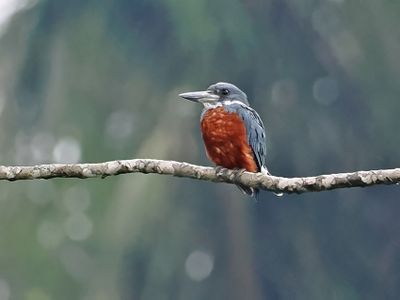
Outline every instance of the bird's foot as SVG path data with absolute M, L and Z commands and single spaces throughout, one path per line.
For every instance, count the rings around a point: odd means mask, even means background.
M 241 175 L 248 170 L 244 169 L 245 168 L 236 168 L 233 170 L 237 171 L 237 175 Z
M 243 168 L 237 168 L 233 170 L 237 171 L 236 172 L 235 175 L 235 179 L 236 179 L 242 176 L 244 172 L 248 171 L 247 170 Z
M 229 171 L 234 171 L 235 173 L 233 174 L 235 178 L 235 179 L 243 175 L 244 172 L 246 172 L 246 169 L 242 168 L 229 169 L 221 166 L 216 166 L 215 168 L 217 177 L 218 176 L 224 175 Z
M 224 175 L 228 169 L 221 166 L 217 166 L 215 167 L 216 173 L 216 175 L 219 176 Z

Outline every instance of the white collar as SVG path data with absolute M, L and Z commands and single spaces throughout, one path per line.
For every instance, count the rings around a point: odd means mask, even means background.
M 243 102 L 236 100 L 227 100 L 227 101 L 211 103 L 206 103 L 208 102 L 203 103 L 204 107 L 208 109 L 213 108 L 221 107 L 223 106 L 227 106 L 235 104 L 238 104 L 242 106 L 246 106 Z

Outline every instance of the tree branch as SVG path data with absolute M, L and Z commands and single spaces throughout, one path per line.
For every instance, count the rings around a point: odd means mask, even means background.
M 344 173 L 324 175 L 309 177 L 288 178 L 265 175 L 261 173 L 253 173 L 224 169 L 218 172 L 215 168 L 201 166 L 173 161 L 169 161 L 148 159 L 134 159 L 132 160 L 122 160 L 99 163 L 81 164 L 47 164 L 32 166 L 0 166 L 0 180 L 9 180 L 7 181 L 42 179 L 61 178 L 86 178 L 115 176 L 115 175 L 131 173 L 153 173 L 183 177 L 215 182 L 221 182 L 245 185 L 275 192 L 293 193 L 314 192 L 329 190 L 340 188 L 359 187 L 363 187 L 381 184 L 398 184 L 400 181 L 400 168 L 383 170 L 360 171 L 349 173 Z

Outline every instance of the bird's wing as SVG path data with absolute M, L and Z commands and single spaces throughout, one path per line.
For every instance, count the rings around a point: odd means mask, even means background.
M 250 107 L 242 104 L 235 103 L 227 106 L 227 110 L 238 114 L 244 122 L 246 129 L 248 142 L 253 151 L 254 155 L 256 159 L 257 165 L 259 167 L 259 171 L 261 171 L 262 167 L 266 168 L 266 156 L 267 152 L 266 145 L 266 135 L 264 126 L 262 121 L 260 117 L 256 111 Z

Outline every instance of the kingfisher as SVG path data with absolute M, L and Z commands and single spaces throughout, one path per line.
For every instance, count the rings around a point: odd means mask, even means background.
M 219 167 L 244 170 L 250 172 L 261 172 L 265 174 L 269 174 L 266 165 L 266 135 L 264 125 L 259 115 L 254 109 L 250 107 L 246 94 L 233 84 L 224 82 L 219 82 L 209 86 L 206 91 L 199 91 L 183 93 L 178 96 L 183 98 L 195 102 L 203 104 L 204 108 L 201 117 L 200 123 L 201 131 L 207 155 L 209 159 Z M 246 194 L 257 197 L 259 189 L 238 185 L 239 188 Z

